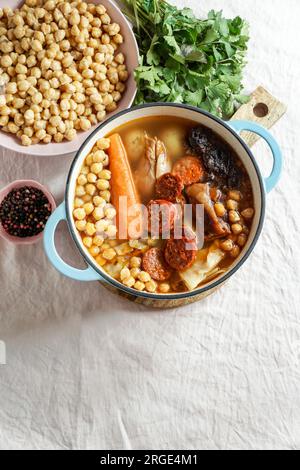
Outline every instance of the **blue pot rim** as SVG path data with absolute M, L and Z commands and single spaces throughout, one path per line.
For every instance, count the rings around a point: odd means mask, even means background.
M 131 296 L 159 300 L 175 300 L 191 298 L 215 289 L 220 286 L 236 273 L 246 261 L 253 251 L 261 234 L 265 218 L 266 202 L 266 193 L 262 176 L 258 165 L 252 152 L 245 142 L 229 124 L 221 119 L 204 110 L 193 106 L 177 103 L 154 102 L 135 106 L 122 111 L 109 118 L 99 125 L 87 138 L 76 153 L 70 168 L 67 179 L 65 192 L 66 210 L 67 224 L 71 235 L 79 251 L 89 266 L 91 266 L 86 256 L 83 246 L 78 240 L 71 223 L 72 215 L 69 210 L 68 199 L 68 195 L 70 187 L 70 182 L 72 173 L 77 161 L 81 156 L 82 152 L 88 143 L 101 129 L 121 116 L 128 114 L 136 110 L 158 107 L 170 107 L 187 109 L 207 117 L 225 127 L 227 131 L 233 135 L 246 151 L 252 163 L 259 181 L 261 204 L 261 210 L 260 217 L 255 235 L 250 246 L 235 267 L 211 284 L 200 287 L 190 292 L 186 292 L 173 294 L 154 294 L 146 292 L 140 292 L 132 288 L 128 288 L 108 275 L 100 267 L 92 265 L 92 268 L 105 280 L 112 286 L 122 291 Z M 99 278 L 100 283 L 102 278 Z

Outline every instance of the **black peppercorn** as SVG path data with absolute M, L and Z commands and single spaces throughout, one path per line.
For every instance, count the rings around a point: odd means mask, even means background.
M 4 198 L 0 206 L 0 221 L 3 227 L 8 234 L 21 238 L 30 237 L 37 235 L 44 230 L 47 221 L 51 214 L 51 205 L 45 194 L 39 189 L 29 186 L 25 186 L 20 188 L 14 189 Z

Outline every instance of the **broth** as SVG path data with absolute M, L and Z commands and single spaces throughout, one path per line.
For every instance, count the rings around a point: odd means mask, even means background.
M 74 216 L 84 244 L 98 263 L 107 273 L 127 286 L 153 293 L 171 293 L 192 290 L 212 280 L 227 271 L 246 245 L 254 214 L 254 207 L 251 183 L 243 165 L 231 147 L 210 130 L 192 121 L 177 117 L 155 116 L 135 120 L 121 126 L 99 142 L 86 158 L 76 189 L 75 212 Z M 117 240 L 118 224 L 112 222 L 115 213 L 119 222 L 123 215 L 116 200 L 117 195 L 130 195 L 132 201 L 136 200 L 147 206 L 151 224 L 154 208 L 158 205 L 165 210 L 166 219 L 161 216 L 156 221 L 160 235 L 158 239 L 152 235 L 142 239 L 123 237 Z M 195 212 L 186 236 L 179 241 L 174 235 L 175 221 L 180 218 L 180 208 L 186 203 L 192 204 Z M 197 205 L 204 206 L 204 244 L 201 248 L 196 245 L 195 225 Z M 163 239 L 166 220 L 170 232 L 168 239 Z M 186 248 L 188 242 L 191 248 Z

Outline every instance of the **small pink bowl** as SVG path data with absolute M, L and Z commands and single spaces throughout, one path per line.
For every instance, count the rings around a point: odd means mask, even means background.
M 56 209 L 56 204 L 54 199 L 51 193 L 42 185 L 36 181 L 32 180 L 16 180 L 8 185 L 0 191 L 0 204 L 7 195 L 14 189 L 18 189 L 22 187 L 27 186 L 33 187 L 39 189 L 44 193 L 51 205 L 52 212 Z M 36 243 L 43 238 L 43 231 L 36 235 L 31 237 L 23 238 L 18 237 L 8 234 L 0 222 L 0 236 L 4 239 L 8 241 L 17 245 L 28 245 Z

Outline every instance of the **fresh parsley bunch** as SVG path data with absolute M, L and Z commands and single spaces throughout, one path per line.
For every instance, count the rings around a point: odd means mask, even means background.
M 133 23 L 140 51 L 140 63 L 135 72 L 138 89 L 136 104 L 158 101 L 184 103 L 196 106 L 222 117 L 230 117 L 234 112 L 237 104 L 247 102 L 248 98 L 242 94 L 242 74 L 245 64 L 245 56 L 249 39 L 247 22 L 239 17 L 232 19 L 225 19 L 221 12 L 211 11 L 206 19 L 202 20 L 196 18 L 192 10 L 187 8 L 179 9 L 163 0 L 125 0 L 127 16 Z

